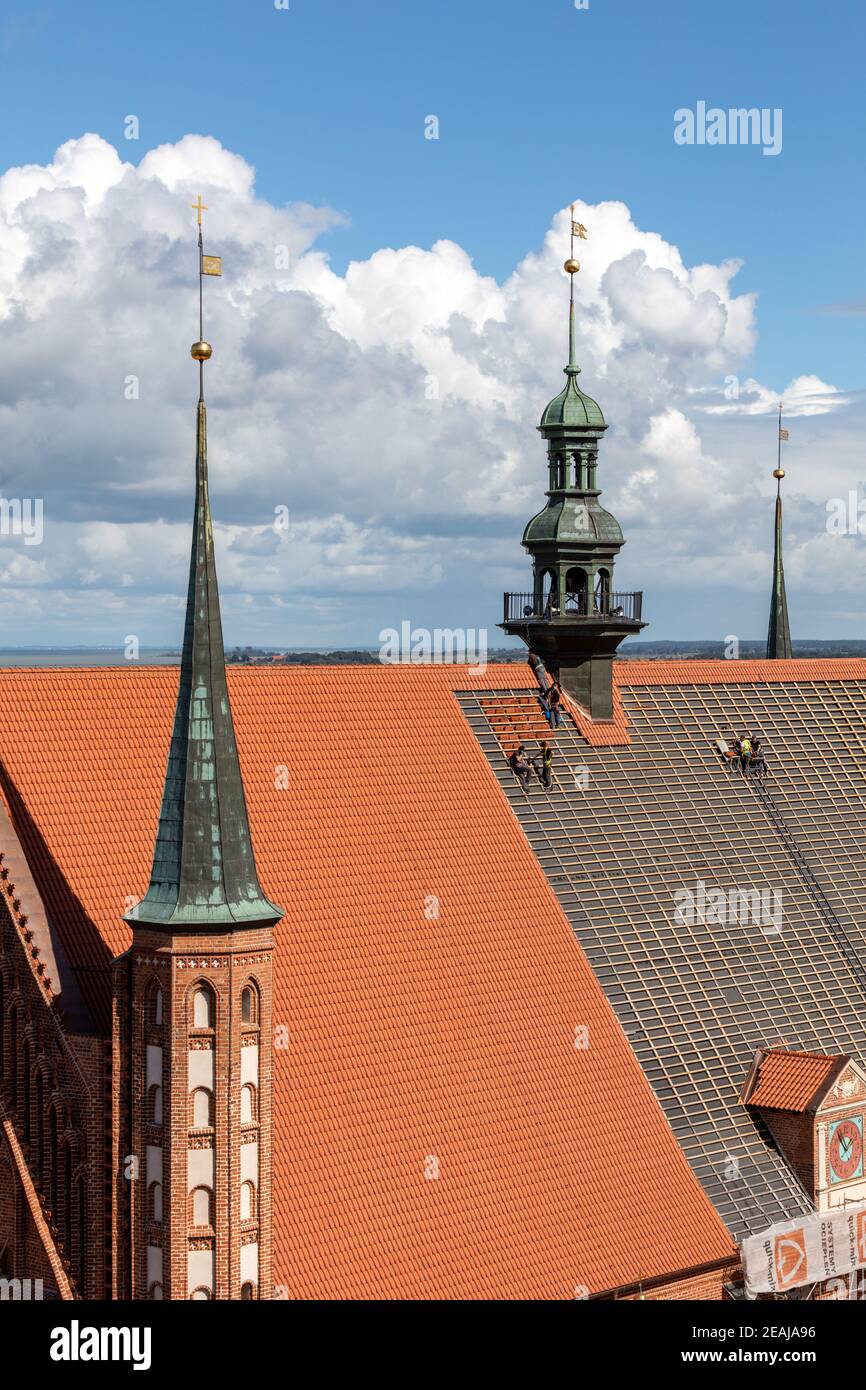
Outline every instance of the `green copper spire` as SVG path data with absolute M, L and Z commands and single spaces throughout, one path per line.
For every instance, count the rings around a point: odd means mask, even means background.
M 540 428 L 553 427 L 586 427 L 596 429 L 605 429 L 604 416 L 598 404 L 578 388 L 577 378 L 581 370 L 576 361 L 576 340 L 574 298 L 574 277 L 579 269 L 579 262 L 574 259 L 574 228 L 581 227 L 580 235 L 585 236 L 585 228 L 572 220 L 572 254 L 563 266 L 570 277 L 569 327 L 569 341 L 568 362 L 564 370 L 567 378 L 566 387 L 546 406 L 541 419 Z
M 566 388 L 546 407 L 539 428 L 547 446 L 547 486 L 545 506 L 527 523 L 521 542 L 533 560 L 531 592 L 504 594 L 502 629 L 521 638 L 571 698 L 596 720 L 609 721 L 614 718 L 612 664 L 619 642 L 642 631 L 642 593 L 616 590 L 613 569 L 625 539 L 617 520 L 601 505 L 597 475 L 599 443 L 607 427 L 600 407 L 577 387 L 574 278 L 580 267 L 574 256 L 574 236 L 586 239 L 588 230 L 575 220 L 572 205 L 571 254 L 563 266 L 571 281 L 569 300 L 569 341 Z
M 208 487 L 206 413 L 203 395 L 203 366 L 213 350 L 200 338 L 191 351 L 201 370 L 196 430 L 196 492 L 187 604 L 178 694 L 150 881 L 145 897 L 126 920 L 174 930 L 271 925 L 283 915 L 265 896 L 257 878 L 227 685 Z M 200 277 L 202 264 L 199 232 Z
M 775 506 L 775 532 L 773 577 L 767 646 L 767 659 L 783 659 L 792 657 L 792 651 L 783 565 L 782 544 L 782 504 L 780 492 L 781 479 L 784 475 L 784 470 L 777 468 L 774 473 L 777 480 L 777 494 Z

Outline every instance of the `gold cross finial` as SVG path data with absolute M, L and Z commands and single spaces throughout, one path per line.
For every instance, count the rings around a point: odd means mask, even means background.
M 196 204 L 190 205 L 193 209 L 197 211 L 197 221 L 200 228 L 202 224 L 202 212 L 208 210 L 208 206 L 202 203 L 201 195 L 198 193 Z

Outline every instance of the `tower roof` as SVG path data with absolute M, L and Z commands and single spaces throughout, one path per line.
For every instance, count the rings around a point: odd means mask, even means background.
M 257 877 L 227 686 L 208 485 L 206 419 L 202 370 L 213 349 L 203 341 L 201 315 L 202 238 L 199 230 L 200 332 L 190 354 L 199 364 L 200 385 L 196 430 L 196 494 L 186 615 L 178 693 L 149 887 L 141 903 L 128 915 L 130 921 L 178 929 L 272 925 L 283 913 L 264 896 Z
M 577 379 L 581 369 L 576 362 L 574 310 L 572 276 L 572 295 L 569 308 L 569 360 L 564 370 L 567 378 L 566 385 L 560 393 L 549 402 L 541 417 L 540 428 L 573 427 L 597 430 L 606 429 L 606 423 L 599 404 L 579 389 Z

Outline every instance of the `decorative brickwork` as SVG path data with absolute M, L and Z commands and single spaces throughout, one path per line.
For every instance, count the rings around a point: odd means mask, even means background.
M 133 930 L 133 945 L 125 958 L 131 999 L 130 1098 L 130 1154 L 134 1156 L 130 1280 L 133 1298 L 196 1298 L 241 1299 L 245 1284 L 255 1297 L 271 1297 L 272 1072 L 270 1043 L 272 1008 L 272 935 L 269 928 L 175 936 L 145 926 Z

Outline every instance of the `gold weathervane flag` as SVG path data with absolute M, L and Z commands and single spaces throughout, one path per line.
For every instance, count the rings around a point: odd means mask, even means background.
M 787 429 L 780 427 L 779 433 L 779 437 L 781 441 L 789 441 L 789 433 Z
M 203 275 L 221 276 L 222 272 L 221 267 L 221 257 L 219 256 L 202 254 L 201 261 L 201 269 Z
M 587 239 L 587 229 L 579 222 L 572 220 L 572 235 L 580 238 L 581 239 Z

